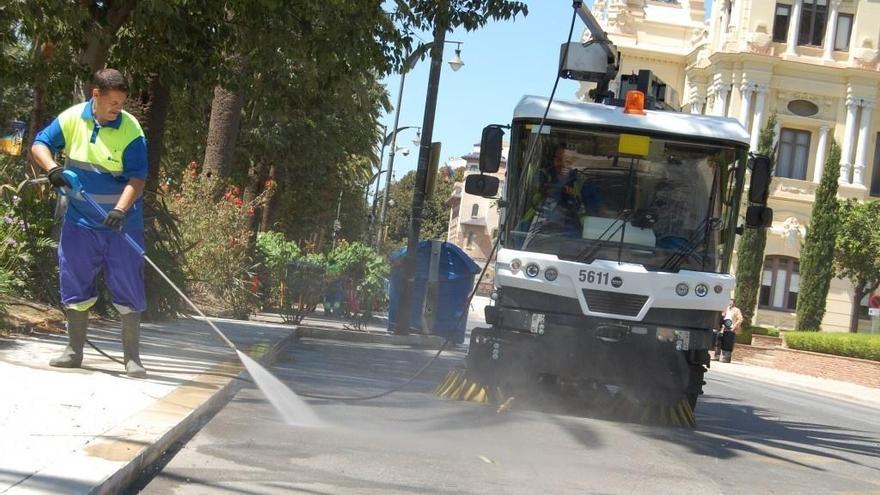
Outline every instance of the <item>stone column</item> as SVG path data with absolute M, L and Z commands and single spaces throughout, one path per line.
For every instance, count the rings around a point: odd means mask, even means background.
M 824 170 L 824 164 L 826 157 L 828 142 L 828 137 L 830 126 L 826 125 L 822 125 L 819 129 L 819 138 L 814 166 L 814 174 L 813 181 L 817 183 L 821 182 L 822 177 Z
M 826 26 L 823 50 L 823 59 L 829 61 L 833 61 L 833 49 L 836 32 L 837 22 L 840 4 L 840 0 L 830 0 Z
M 730 90 L 729 84 L 720 82 L 715 84 L 715 96 L 713 110 L 712 114 L 718 116 L 725 116 L 727 107 L 727 100 Z
M 729 12 L 730 6 L 730 0 L 720 0 L 720 5 L 721 13 L 720 28 L 717 34 L 718 38 L 718 46 L 715 48 L 719 51 L 723 50 L 727 37 L 727 32 L 730 20 Z
M 846 100 L 847 112 L 843 142 L 841 153 L 840 172 L 839 183 L 849 183 L 849 178 L 852 161 L 851 162 L 853 143 L 853 136 L 856 123 L 856 115 L 859 103 L 858 99 L 850 95 Z
M 866 166 L 870 136 L 869 131 L 874 109 L 876 106 L 876 102 L 872 100 L 861 99 L 861 116 L 859 128 L 855 162 L 853 172 L 853 179 L 852 184 L 860 186 L 864 186 L 863 179 L 864 170 Z
M 762 129 L 765 111 L 766 96 L 768 91 L 768 86 L 765 84 L 756 84 L 755 89 L 756 93 L 755 100 L 755 109 L 751 133 L 750 140 L 750 151 L 757 151 L 760 134 Z
M 696 94 L 691 97 L 690 104 L 690 113 L 695 114 L 702 114 L 706 102 L 706 98 L 704 96 L 696 95 Z
M 752 95 L 754 91 L 754 85 L 744 80 L 740 87 L 741 102 L 740 107 L 740 114 L 739 119 L 741 123 L 746 129 L 748 132 L 749 126 L 749 117 L 751 113 L 751 105 Z
M 800 18 L 803 6 L 803 0 L 794 0 L 788 27 L 786 54 L 789 55 L 796 55 L 796 50 L 798 37 L 798 33 L 800 25 Z

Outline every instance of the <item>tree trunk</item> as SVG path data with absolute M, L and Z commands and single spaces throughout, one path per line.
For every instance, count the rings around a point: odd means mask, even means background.
M 275 186 L 266 192 L 266 196 L 262 210 L 260 225 L 260 232 L 266 232 L 272 230 L 277 216 L 275 213 L 283 185 L 280 179 L 281 173 L 280 169 L 275 163 L 269 167 L 267 181 L 271 180 Z
M 90 10 L 90 22 L 86 27 L 83 37 L 84 41 L 78 59 L 79 65 L 90 74 L 104 67 L 109 56 L 109 52 L 115 40 L 115 36 L 121 26 L 127 22 L 138 1 L 136 0 L 113 0 L 105 2 L 108 6 L 107 10 L 102 10 L 91 2 L 81 2 L 82 6 Z M 78 80 L 75 89 L 76 96 L 83 100 L 87 99 L 89 80 Z
M 266 180 L 268 169 L 264 162 L 260 162 L 251 167 L 248 179 L 243 191 L 243 200 L 246 204 L 251 203 L 265 190 L 264 185 Z M 262 214 L 265 209 L 262 205 L 254 207 L 253 213 L 249 218 L 249 227 L 252 233 L 256 234 L 259 230 Z
M 171 97 L 170 87 L 162 81 L 158 74 L 151 74 L 145 89 L 139 92 L 132 101 L 131 112 L 139 121 L 145 134 L 147 142 L 147 152 L 149 172 L 144 190 L 150 193 L 156 193 L 159 188 L 159 183 L 161 160 L 164 147 L 164 133 Z M 148 202 L 153 195 L 149 194 L 147 198 Z
M 854 300 L 851 312 L 849 331 L 852 333 L 857 333 L 859 321 L 860 302 L 868 292 L 866 283 L 860 282 L 854 289 Z
M 232 91 L 219 85 L 215 87 L 211 110 L 203 167 L 203 176 L 211 180 L 225 179 L 231 175 L 236 143 L 244 100 L 244 94 L 242 90 Z

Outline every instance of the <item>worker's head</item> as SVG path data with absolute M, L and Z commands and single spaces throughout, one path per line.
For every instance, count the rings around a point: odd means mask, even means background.
M 128 94 L 128 83 L 125 77 L 117 70 L 108 68 L 97 71 L 94 75 L 92 81 L 92 90 L 91 94 L 93 101 L 93 111 L 95 119 L 101 124 L 105 124 L 114 120 L 118 117 L 121 112 Z

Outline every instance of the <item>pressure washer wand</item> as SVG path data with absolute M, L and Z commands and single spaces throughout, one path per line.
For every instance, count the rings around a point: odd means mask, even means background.
M 182 291 L 146 254 L 144 249 L 127 233 L 120 232 L 131 247 L 169 284 L 208 324 L 227 345 L 237 352 L 240 351 L 214 324 Z M 85 191 L 79 189 L 78 194 L 98 212 L 99 212 L 102 218 L 106 218 L 107 213 L 101 205 L 95 201 L 93 197 Z

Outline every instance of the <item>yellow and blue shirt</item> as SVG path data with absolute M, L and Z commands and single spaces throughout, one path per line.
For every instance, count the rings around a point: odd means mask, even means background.
M 68 108 L 36 136 L 35 140 L 56 152 L 63 150 L 66 157 L 65 168 L 73 170 L 81 181 L 83 188 L 107 211 L 115 207 L 128 181 L 133 178 L 145 180 L 148 172 L 146 141 L 140 125 L 134 117 L 123 110 L 114 121 L 101 125 L 95 120 L 92 110 L 92 100 Z M 65 220 L 93 230 L 107 230 L 99 213 L 83 199 L 70 196 Z M 128 232 L 143 230 L 143 199 L 141 195 L 127 212 L 124 230 Z

